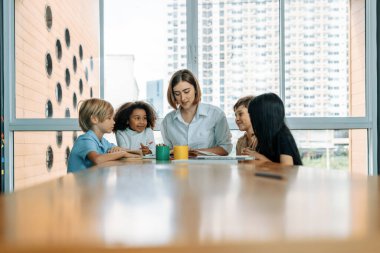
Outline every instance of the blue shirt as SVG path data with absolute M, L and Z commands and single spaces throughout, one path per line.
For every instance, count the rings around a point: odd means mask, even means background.
M 192 149 L 209 148 L 218 146 L 223 148 L 226 152 L 230 153 L 232 149 L 231 135 L 226 117 L 223 111 L 219 108 L 212 105 L 199 103 L 196 113 L 190 124 L 186 123 L 183 119 L 181 115 L 180 109 L 174 110 L 166 115 L 161 125 L 161 133 L 165 144 L 171 148 L 176 145 L 187 145 Z
M 77 172 L 88 168 L 94 165 L 87 157 L 88 153 L 93 151 L 99 154 L 105 154 L 111 148 L 116 145 L 110 143 L 103 137 L 100 141 L 95 133 L 91 129 L 84 134 L 78 137 L 75 142 L 69 157 L 67 172 Z

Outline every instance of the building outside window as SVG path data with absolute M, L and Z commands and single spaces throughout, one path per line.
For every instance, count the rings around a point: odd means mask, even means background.
M 257 95 L 267 92 L 277 93 L 284 99 L 287 118 L 335 118 L 365 117 L 365 26 L 365 0 L 338 0 L 331 3 L 327 1 L 288 0 L 246 1 L 204 0 L 197 1 L 197 20 L 187 14 L 189 3 L 184 0 L 154 1 L 145 0 L 138 4 L 126 1 L 122 4 L 129 7 L 129 18 L 124 18 L 126 23 L 123 29 L 127 44 L 116 49 L 114 40 L 121 34 L 116 30 L 105 38 L 105 51 L 114 54 L 116 50 L 134 55 L 136 59 L 136 78 L 140 92 L 137 99 L 153 101 L 152 95 L 145 91 L 154 80 L 163 80 L 162 94 L 166 93 L 168 81 L 172 73 L 182 68 L 190 68 L 189 57 L 195 56 L 197 65 L 190 70 L 196 71 L 203 91 L 202 101 L 221 107 L 229 119 L 235 142 L 241 134 L 234 124 L 233 104 L 241 97 L 248 94 Z M 368 157 L 367 152 L 367 131 L 363 130 L 344 129 L 314 130 L 312 124 L 293 131 L 305 165 L 338 169 L 347 169 L 366 172 Z M 120 1 L 107 1 L 105 8 L 105 30 L 117 17 L 114 11 L 120 7 Z M 135 28 L 128 29 L 126 24 L 139 22 L 144 27 L 150 26 L 152 31 L 161 29 L 161 33 L 135 33 Z M 187 23 L 197 21 L 197 36 L 193 39 L 189 38 Z M 166 97 L 162 96 L 163 111 L 159 110 L 161 118 L 171 110 L 166 101 Z M 152 3 L 160 12 L 151 13 L 143 7 Z M 162 69 L 163 64 L 166 69 L 148 78 L 150 70 Z M 153 53 L 148 49 L 153 41 L 155 45 Z M 196 48 L 188 44 L 196 39 Z M 280 13 L 280 4 L 284 5 L 284 12 Z M 161 24 L 166 24 L 164 33 Z M 152 60 L 154 55 L 161 56 Z
M 130 100 L 145 100 L 154 106 L 161 119 L 171 110 L 165 98 L 169 79 L 177 69 L 188 68 L 197 75 L 203 92 L 202 101 L 220 107 L 227 115 L 234 142 L 244 133 L 239 132 L 234 122 L 233 104 L 242 96 L 274 92 L 282 98 L 285 104 L 288 124 L 294 134 L 305 166 L 374 174 L 377 167 L 377 112 L 375 106 L 377 93 L 374 56 L 370 53 L 375 51 L 374 35 L 375 1 L 359 0 L 312 1 L 308 0 L 118 0 L 57 1 L 36 0 L 32 1 L 2 1 L 4 32 L 9 40 L 4 40 L 3 60 L 4 84 L 4 101 L 5 157 L 11 157 L 5 164 L 5 188 L 9 191 L 65 174 L 65 162 L 75 139 L 81 134 L 77 121 L 78 105 L 84 98 L 101 97 L 111 102 L 115 108 Z M 158 127 L 155 132 L 157 142 L 163 142 Z

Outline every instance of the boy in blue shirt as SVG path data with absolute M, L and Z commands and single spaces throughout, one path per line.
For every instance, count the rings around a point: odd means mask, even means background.
M 100 164 L 105 162 L 119 159 L 125 157 L 140 157 L 139 155 L 131 154 L 124 149 L 116 146 L 107 141 L 103 136 L 106 133 L 111 133 L 115 123 L 113 119 L 114 109 L 110 103 L 101 99 L 93 98 L 84 101 L 81 105 L 79 111 L 79 124 L 81 129 L 86 133 L 78 137 L 78 138 L 75 142 L 69 157 L 67 172 L 77 172 L 88 168 L 94 165 Z

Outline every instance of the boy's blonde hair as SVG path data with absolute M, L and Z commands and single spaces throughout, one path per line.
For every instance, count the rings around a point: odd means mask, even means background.
M 91 98 L 93 99 L 88 99 L 83 101 L 81 104 L 79 111 L 79 124 L 82 130 L 85 132 L 89 131 L 92 127 L 93 125 L 91 121 L 91 116 L 94 116 L 98 118 L 100 122 L 103 122 L 106 118 L 110 116 L 112 117 L 114 112 L 112 105 L 108 102 L 104 100 L 96 98 Z

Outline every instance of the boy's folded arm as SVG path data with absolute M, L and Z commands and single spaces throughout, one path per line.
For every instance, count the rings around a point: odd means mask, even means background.
M 126 152 L 123 157 L 128 158 L 141 158 L 142 156 L 142 154 L 136 154 L 128 152 Z
M 142 150 L 136 149 L 137 150 L 125 149 L 123 150 L 130 154 L 140 155 L 141 157 L 142 153 Z
M 92 151 L 87 154 L 87 158 L 95 165 L 96 165 L 109 161 L 111 161 L 119 159 L 125 157 L 127 152 L 123 151 L 113 152 L 112 153 L 100 154 L 94 151 Z
M 108 149 L 107 153 L 112 153 L 117 152 L 124 151 L 124 148 L 117 146 L 113 146 L 112 148 Z

